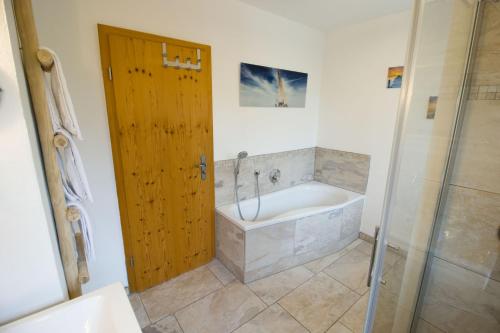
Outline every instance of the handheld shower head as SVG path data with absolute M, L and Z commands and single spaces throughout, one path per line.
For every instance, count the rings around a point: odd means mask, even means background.
M 239 159 L 243 159 L 247 157 L 248 156 L 248 152 L 246 151 L 242 151 L 238 153 L 237 158 Z
M 237 158 L 237 162 L 234 171 L 235 176 L 237 176 L 239 173 L 240 165 L 240 161 L 248 156 L 248 153 L 246 151 L 242 151 L 238 153 Z

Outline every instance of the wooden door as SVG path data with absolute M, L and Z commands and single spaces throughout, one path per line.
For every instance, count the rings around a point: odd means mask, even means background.
M 214 207 L 213 146 L 212 129 L 210 47 L 203 45 L 122 29 L 99 25 L 99 37 L 101 52 L 101 61 L 104 81 L 122 228 L 130 288 L 135 291 L 141 291 L 206 263 L 214 256 Z M 186 62 L 189 57 L 193 63 L 197 58 L 197 49 L 201 50 L 201 71 L 163 67 L 162 62 L 162 42 L 167 44 L 168 59 L 173 61 L 177 56 L 181 62 Z M 207 167 L 206 179 L 201 178 L 200 157 L 205 155 Z

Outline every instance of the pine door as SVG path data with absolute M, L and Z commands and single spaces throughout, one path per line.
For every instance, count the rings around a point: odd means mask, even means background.
M 208 46 L 112 27 L 99 25 L 99 34 L 102 66 L 120 212 L 130 288 L 135 291 L 141 291 L 209 262 L 214 255 L 214 196 L 210 50 Z M 163 66 L 163 43 L 166 43 L 168 60 L 174 61 L 178 56 L 180 63 L 196 62 L 198 49 L 202 58 L 200 71 Z

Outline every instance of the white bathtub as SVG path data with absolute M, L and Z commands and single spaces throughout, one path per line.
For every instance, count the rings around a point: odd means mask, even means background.
M 261 196 L 261 208 L 260 213 L 256 221 L 250 221 L 255 215 L 258 203 L 257 198 L 241 201 L 240 205 L 242 213 L 246 220 L 245 222 L 239 216 L 236 204 L 230 204 L 218 207 L 217 212 L 224 216 L 240 228 L 245 231 L 314 215 L 340 208 L 360 200 L 364 200 L 364 195 L 322 183 L 312 181 L 311 182 L 299 185 Z
M 256 222 L 240 220 L 236 204 L 226 205 L 216 208 L 216 256 L 240 281 L 247 283 L 324 256 L 339 251 L 358 238 L 364 201 L 364 195 L 316 182 L 311 182 L 261 196 L 261 213 Z M 251 219 L 255 214 L 257 206 L 257 199 L 241 201 L 242 212 L 245 218 Z

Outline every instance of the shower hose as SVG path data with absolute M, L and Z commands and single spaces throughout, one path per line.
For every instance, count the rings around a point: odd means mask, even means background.
M 260 173 L 257 171 L 255 171 L 254 174 L 256 182 L 256 187 L 258 200 L 258 204 L 257 211 L 254 217 L 251 221 L 256 221 L 260 212 L 261 202 L 260 194 L 259 177 Z M 238 191 L 239 190 L 238 183 L 238 174 L 235 174 L 235 190 L 237 205 L 239 215 L 241 219 L 241 220 L 246 221 L 242 213 L 240 205 L 240 201 Z

